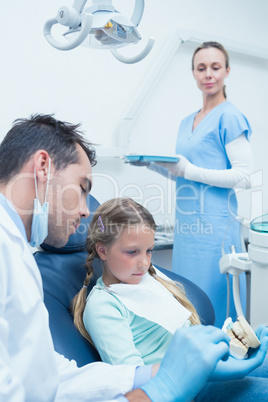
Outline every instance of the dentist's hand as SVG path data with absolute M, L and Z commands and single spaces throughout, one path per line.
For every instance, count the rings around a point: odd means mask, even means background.
M 182 328 L 176 331 L 172 341 L 162 361 L 158 372 L 155 377 L 146 384 L 140 387 L 153 402 L 191 401 L 202 388 L 210 377 L 220 359 L 228 358 L 229 354 L 229 338 L 224 332 L 217 328 L 210 326 L 203 326 L 199 325 L 188 328 Z
M 210 380 L 220 381 L 240 379 L 245 377 L 247 375 L 253 370 L 260 366 L 263 362 L 265 358 L 267 352 L 268 344 L 268 327 L 261 326 L 256 330 L 256 334 L 262 344 L 256 349 L 250 349 L 250 353 L 249 358 L 241 360 L 236 359 L 230 356 L 227 361 L 219 361 L 213 374 Z
M 188 164 L 190 164 L 190 163 L 188 160 L 188 159 L 181 155 L 176 155 L 179 157 L 179 161 L 177 163 L 163 162 L 154 162 L 154 165 L 162 167 L 168 170 L 173 176 L 178 177 L 184 177 L 186 168 Z

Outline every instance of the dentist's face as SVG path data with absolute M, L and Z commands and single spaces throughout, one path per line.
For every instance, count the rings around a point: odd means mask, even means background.
M 218 93 L 223 91 L 224 81 L 229 75 L 230 67 L 226 68 L 226 61 L 224 53 L 220 50 L 211 46 L 210 48 L 200 49 L 196 54 L 194 58 L 194 66 L 193 75 L 196 80 L 198 88 L 202 91 L 203 95 L 207 96 L 214 95 Z
M 68 241 L 70 235 L 75 233 L 80 224 L 81 218 L 89 216 L 89 211 L 87 206 L 86 199 L 91 187 L 92 181 L 92 169 L 90 163 L 86 154 L 82 148 L 78 145 L 79 158 L 79 162 L 68 166 L 64 170 L 56 171 L 52 177 L 51 184 L 48 192 L 49 210 L 48 236 L 45 240 L 45 243 L 57 247 L 63 247 Z
M 145 225 L 141 224 L 125 228 L 113 244 L 108 247 L 103 246 L 100 257 L 104 262 L 103 280 L 106 286 L 113 284 L 122 282 L 128 284 L 138 284 L 148 270 L 151 262 L 151 256 L 154 245 L 154 237 L 155 233 L 152 229 Z

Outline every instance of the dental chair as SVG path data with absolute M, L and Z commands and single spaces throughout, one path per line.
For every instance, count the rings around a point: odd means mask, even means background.
M 49 314 L 49 323 L 55 350 L 69 359 L 74 359 L 79 367 L 89 363 L 101 360 L 99 354 L 95 349 L 79 332 L 74 325 L 73 321 L 69 308 L 72 299 L 82 287 L 85 278 L 86 272 L 84 265 L 87 257 L 87 252 L 85 252 L 88 227 L 92 217 L 99 204 L 93 196 L 88 195 L 87 202 L 90 213 L 89 218 L 80 220 L 82 221 L 76 233 L 70 237 L 69 242 L 63 247 L 59 249 L 50 246 L 43 243 L 41 246 L 42 250 L 36 252 L 34 255 L 43 280 L 44 300 L 46 306 Z M 165 269 L 155 266 L 171 279 L 181 283 L 184 287 L 187 296 L 191 301 L 195 307 L 204 325 L 213 325 L 215 321 L 215 315 L 213 307 L 208 297 L 198 286 L 186 279 Z M 96 258 L 93 263 L 94 275 L 88 288 L 88 292 L 95 285 L 96 281 L 102 274 L 102 267 L 100 259 Z

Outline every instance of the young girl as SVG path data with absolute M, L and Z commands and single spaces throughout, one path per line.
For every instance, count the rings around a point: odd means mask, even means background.
M 103 361 L 112 364 L 135 364 L 140 365 L 157 363 L 161 361 L 172 339 L 172 335 L 177 328 L 200 323 L 196 310 L 186 297 L 181 288 L 153 267 L 151 261 L 156 225 L 152 216 L 146 208 L 129 198 L 119 198 L 110 200 L 101 205 L 95 213 L 90 226 L 87 247 L 89 254 L 86 264 L 87 275 L 83 287 L 73 300 L 74 323 L 85 338 L 95 345 Z M 97 257 L 103 261 L 103 273 L 86 300 L 87 288 L 92 276 L 92 261 Z

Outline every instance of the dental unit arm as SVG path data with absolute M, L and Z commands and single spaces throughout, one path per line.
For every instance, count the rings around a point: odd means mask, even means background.
M 58 11 L 56 17 L 48 20 L 44 25 L 43 32 L 46 39 L 53 47 L 59 50 L 66 51 L 76 48 L 86 40 L 88 36 L 94 38 L 96 44 L 92 46 L 104 49 L 110 49 L 115 58 L 124 63 L 131 64 L 139 62 L 149 54 L 155 42 L 154 38 L 149 39 L 144 49 L 137 55 L 129 58 L 122 55 L 118 52 L 117 48 L 130 44 L 136 44 L 142 39 L 136 28 L 140 23 L 144 10 L 144 0 L 135 0 L 135 5 L 133 13 L 130 19 L 124 17 L 112 6 L 112 0 L 93 0 L 93 5 L 84 10 L 87 0 L 75 0 L 72 7 L 62 6 Z M 53 26 L 58 24 L 70 28 L 63 36 L 69 39 L 72 33 L 74 38 L 62 42 L 58 40 L 53 36 L 52 31 Z
M 232 253 L 223 255 L 219 263 L 220 271 L 222 274 L 227 273 L 233 275 L 233 291 L 234 303 L 237 315 L 238 316 L 245 316 L 241 305 L 240 295 L 239 276 L 242 272 L 250 272 L 252 263 L 248 258 L 248 253 L 236 253 L 234 248 L 232 248 Z M 248 306 L 248 301 L 247 304 Z
M 244 316 L 240 300 L 239 281 L 239 275 L 243 272 L 250 274 L 250 289 L 247 289 L 247 306 L 249 306 L 249 317 L 247 319 L 255 330 L 260 325 L 268 326 L 268 311 L 267 307 L 268 303 L 268 215 L 264 215 L 264 216 L 257 218 L 250 222 L 248 253 L 236 253 L 233 247 L 232 253 L 223 255 L 220 261 L 219 265 L 221 273 L 229 273 L 233 275 L 233 288 L 234 302 L 237 314 L 237 316 Z

